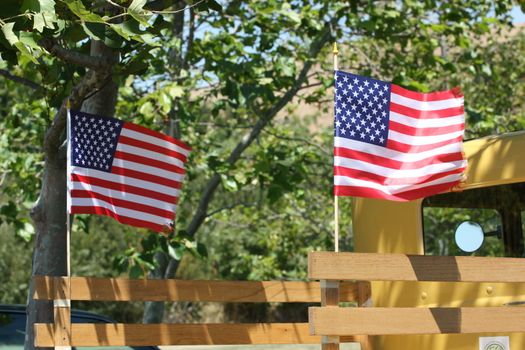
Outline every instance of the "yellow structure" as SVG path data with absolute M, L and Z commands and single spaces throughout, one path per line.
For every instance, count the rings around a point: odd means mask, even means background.
M 402 203 L 371 199 L 355 198 L 353 208 L 353 229 L 356 252 L 424 254 L 423 200 Z M 490 284 L 472 283 L 438 283 L 374 282 L 372 286 L 372 302 L 374 306 L 381 307 L 441 306 L 445 307 L 472 306 L 499 306 L 511 304 L 518 305 L 525 301 L 525 285 L 497 283 Z M 525 131 L 473 140 L 465 143 L 465 154 L 468 160 L 467 176 L 461 192 L 457 194 L 458 198 L 467 195 L 469 190 L 476 189 L 483 191 L 502 185 L 525 183 Z M 372 341 L 374 349 L 391 350 L 408 349 L 415 350 L 430 349 L 440 350 L 479 349 L 479 336 L 509 336 L 511 349 L 525 349 L 525 334 L 475 334 L 470 335 L 387 336 L 375 336 Z M 524 216 L 525 207 L 517 207 L 525 203 L 525 191 L 520 191 L 512 209 Z M 523 247 L 523 230 L 520 226 L 521 237 L 519 242 Z M 502 242 L 509 239 L 503 232 Z M 503 231 L 507 229 L 504 223 Z

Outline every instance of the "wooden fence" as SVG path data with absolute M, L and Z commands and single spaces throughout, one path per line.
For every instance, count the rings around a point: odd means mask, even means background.
M 310 334 L 308 323 L 169 324 L 125 324 L 119 323 L 71 324 L 70 300 L 97 301 L 178 301 L 203 302 L 237 302 L 321 303 L 325 306 L 330 297 L 331 289 L 318 282 L 269 281 L 260 282 L 165 280 L 136 280 L 103 278 L 35 276 L 35 300 L 54 300 L 54 324 L 35 324 L 35 347 L 94 346 L 200 345 L 259 344 L 318 344 L 325 338 Z M 337 293 L 341 301 L 354 302 L 362 306 L 370 297 L 370 282 L 343 282 Z M 361 342 L 366 349 L 367 337 L 360 336 L 346 336 L 341 339 L 342 342 Z
M 371 335 L 393 335 L 471 333 L 500 332 L 525 332 L 525 308 L 501 307 L 449 307 L 423 308 L 387 307 L 349 308 L 339 307 L 336 294 L 342 290 L 338 286 L 338 280 L 397 281 L 482 282 L 525 282 L 525 258 L 457 257 L 406 255 L 398 254 L 348 253 L 314 252 L 309 254 L 308 274 L 310 279 L 317 279 L 326 284 L 332 284 L 332 300 L 323 307 L 309 307 L 309 321 L 312 334 L 324 336 L 331 342 L 325 348 L 338 349 L 338 337 L 350 334 Z

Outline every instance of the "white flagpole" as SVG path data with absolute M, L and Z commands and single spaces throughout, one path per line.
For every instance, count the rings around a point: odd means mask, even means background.
M 71 162 L 71 144 L 70 125 L 71 121 L 70 110 L 70 103 L 69 98 L 66 103 L 67 113 L 67 122 L 66 127 L 67 131 L 67 153 L 66 176 L 66 189 L 67 193 L 66 208 L 66 225 L 67 229 L 66 236 L 66 249 L 67 271 L 67 277 L 71 277 L 70 249 L 71 225 L 70 218 L 71 216 L 69 212 L 71 205 L 71 201 L 69 183 L 70 172 Z
M 334 236 L 335 252 L 339 252 L 339 215 L 338 196 L 334 195 L 334 226 L 335 224 Z M 335 71 L 339 70 L 338 69 L 338 49 L 337 44 L 338 43 L 334 42 L 333 49 L 333 60 L 334 74 L 335 76 Z M 334 107 L 334 114 L 335 112 L 335 106 Z M 335 119 L 335 113 L 334 115 L 334 121 Z M 335 89 L 335 83 L 334 85 L 334 89 Z M 335 95 L 335 91 L 334 90 L 334 95 Z M 335 104 L 335 100 L 334 103 Z
M 65 280 L 55 285 L 54 308 L 54 329 L 55 333 L 54 337 L 56 349 L 67 350 L 71 350 L 71 283 L 70 242 L 71 230 L 70 215 L 69 211 L 71 204 L 69 180 L 70 173 L 71 161 L 70 108 L 69 98 L 66 103 L 67 114 L 66 123 L 66 140 L 67 144 L 66 169 L 66 276 Z

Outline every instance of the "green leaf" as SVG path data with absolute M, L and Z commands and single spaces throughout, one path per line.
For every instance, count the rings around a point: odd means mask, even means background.
M 10 44 L 14 46 L 19 40 L 18 38 L 13 31 L 13 28 L 15 23 L 13 22 L 9 22 L 11 23 L 7 23 L 2 26 L 2 31 L 5 37 L 9 43 Z
M 238 190 L 238 185 L 234 178 L 228 176 L 224 174 L 221 176 L 223 186 L 227 191 L 234 192 Z
M 35 35 L 36 33 L 31 32 L 27 32 L 21 31 L 20 34 L 19 41 L 31 48 L 36 50 L 40 49 L 40 47 L 35 39 Z
M 96 14 L 86 9 L 82 1 L 78 0 L 60 0 L 64 2 L 73 13 L 82 20 L 86 22 L 101 23 L 106 23 L 103 18 Z
M 131 279 L 137 279 L 141 277 L 143 275 L 143 271 L 139 265 L 136 265 L 132 266 L 129 272 L 129 275 Z
M 183 96 L 184 95 L 184 91 L 182 87 L 175 83 L 167 87 L 167 91 L 169 95 L 172 99 Z
M 206 3 L 210 9 L 211 9 L 218 12 L 222 12 L 222 7 L 217 1 L 213 0 L 207 0 Z
M 24 223 L 24 225 L 16 231 L 17 236 L 21 237 L 24 241 L 29 242 L 35 233 L 34 226 L 28 223 Z
M 141 24 L 145 26 L 145 27 L 149 27 L 150 25 L 148 21 L 152 14 L 148 11 L 144 11 L 143 8 L 147 1 L 148 0 L 133 0 L 128 9 L 128 13 L 136 20 Z
M 81 24 L 84 31 L 90 38 L 101 41 L 105 41 L 105 25 L 101 23 L 82 22 Z
M 185 246 L 179 243 L 175 242 L 168 245 L 168 252 L 169 256 L 176 260 L 180 260 L 182 258 L 184 251 L 186 248 Z
M 38 65 L 38 61 L 34 58 L 32 54 L 26 46 L 19 39 L 13 31 L 14 23 L 10 22 L 3 25 L 2 27 L 2 31 L 6 39 L 10 44 L 18 49 L 22 55 L 26 57 L 34 63 Z
M 153 35 L 146 32 L 140 30 L 138 21 L 133 20 L 129 20 L 122 23 L 116 24 L 110 24 L 110 26 L 117 34 L 121 35 L 124 39 L 129 40 L 133 40 L 153 46 L 162 46 L 158 41 L 155 41 Z
M 208 257 L 208 253 L 207 249 L 205 245 L 201 243 L 197 243 L 197 248 L 196 248 L 199 255 L 206 258 Z

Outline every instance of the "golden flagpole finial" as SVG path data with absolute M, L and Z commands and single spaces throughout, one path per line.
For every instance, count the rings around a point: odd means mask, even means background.
M 339 53 L 338 49 L 337 42 L 334 42 L 333 47 L 333 54 L 336 55 Z
M 69 97 L 66 101 L 66 108 L 69 109 L 71 108 L 70 100 Z

